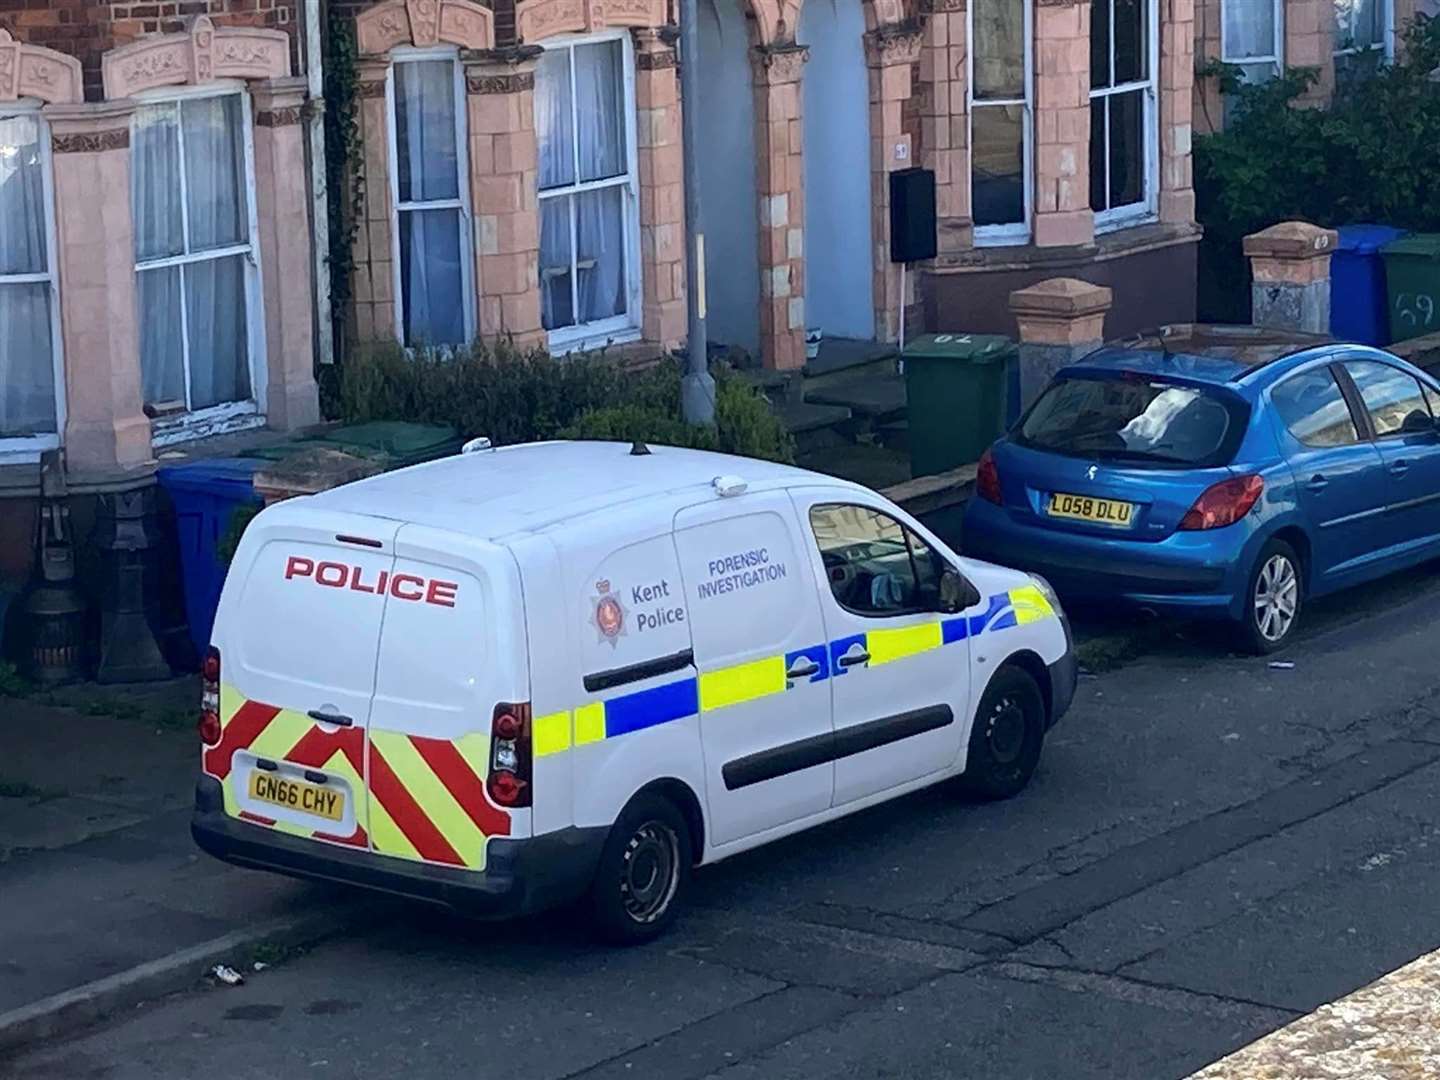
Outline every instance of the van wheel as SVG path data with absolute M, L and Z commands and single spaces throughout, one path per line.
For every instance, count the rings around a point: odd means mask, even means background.
M 1303 600 L 1303 565 L 1295 549 L 1289 543 L 1276 539 L 1266 544 L 1256 559 L 1247 582 L 1241 620 L 1236 629 L 1239 648 L 1256 656 L 1272 653 L 1288 644 L 1299 624 Z
M 986 800 L 1008 799 L 1019 793 L 1029 782 L 1038 764 L 1043 743 L 1046 720 L 1044 699 L 1039 687 L 1028 673 L 1018 667 L 1004 666 L 997 672 L 983 695 L 970 736 L 966 768 L 960 780 L 960 788 L 970 796 Z
M 673 923 L 690 876 L 693 860 L 691 838 L 683 815 L 671 801 L 659 795 L 641 794 L 629 803 L 612 828 L 604 847 L 590 891 L 590 908 L 596 932 L 602 939 L 617 944 L 636 944 L 658 938 Z

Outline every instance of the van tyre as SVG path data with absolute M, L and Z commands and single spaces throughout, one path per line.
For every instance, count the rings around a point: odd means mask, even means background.
M 960 780 L 960 789 L 972 797 L 984 800 L 1003 800 L 1015 796 L 1028 784 L 1039 762 L 1046 725 L 1046 713 L 1043 695 L 1035 679 L 1020 667 L 1004 666 L 997 672 L 983 695 L 970 736 L 966 768 Z
M 1262 549 L 1253 566 L 1248 579 L 1237 637 L 1240 648 L 1255 655 L 1263 655 L 1277 651 L 1289 643 L 1299 625 L 1304 598 L 1304 567 L 1299 555 L 1291 545 L 1282 540 L 1272 539 Z
M 690 831 L 680 810 L 668 799 L 656 794 L 640 794 L 629 803 L 612 828 L 601 855 L 588 898 L 596 935 L 610 943 L 626 945 L 649 941 L 663 934 L 672 925 L 687 887 L 694 859 Z

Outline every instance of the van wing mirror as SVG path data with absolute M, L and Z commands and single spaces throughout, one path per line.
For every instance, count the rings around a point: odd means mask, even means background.
M 980 598 L 979 592 L 971 582 L 952 567 L 946 567 L 940 577 L 940 608 L 943 613 L 952 614 L 962 611 L 979 602 Z

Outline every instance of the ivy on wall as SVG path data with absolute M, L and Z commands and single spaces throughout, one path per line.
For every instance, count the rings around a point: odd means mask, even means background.
M 330 293 L 336 359 L 342 361 L 347 351 L 346 335 L 355 267 L 353 248 L 363 209 L 365 194 L 364 158 L 359 115 L 358 51 L 353 17 L 338 4 L 327 5 L 324 64 L 325 140 L 329 230 Z
M 1201 252 L 1199 308 L 1201 319 L 1240 322 L 1249 320 L 1249 275 L 1241 249 L 1243 237 L 1280 221 L 1298 219 L 1329 227 L 1355 223 L 1381 223 L 1418 231 L 1440 231 L 1440 21 L 1419 15 L 1404 31 L 1396 62 L 1351 75 L 1340 87 L 1328 108 L 1305 108 L 1295 102 L 1318 78 L 1315 69 L 1292 69 L 1267 82 L 1244 86 L 1233 69 L 1211 62 L 1196 73 L 1219 76 L 1229 101 L 1224 131 L 1196 138 L 1193 155 L 1198 218 L 1205 231 Z

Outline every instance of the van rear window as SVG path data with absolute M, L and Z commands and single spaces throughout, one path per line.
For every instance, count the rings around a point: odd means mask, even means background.
M 1160 468 L 1205 467 L 1226 464 L 1233 455 L 1246 423 L 1245 405 L 1229 395 L 1199 387 L 1140 377 L 1117 378 L 1077 376 L 1054 381 L 1023 419 L 1013 438 L 1022 445 L 1063 455 L 1133 463 Z

